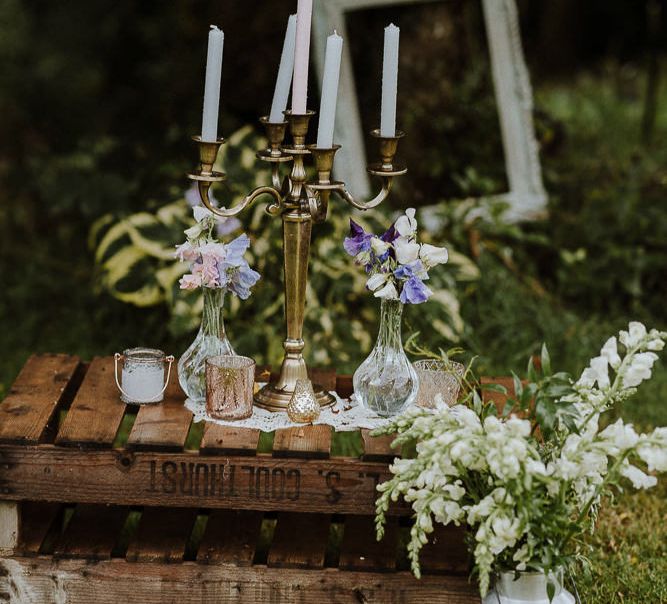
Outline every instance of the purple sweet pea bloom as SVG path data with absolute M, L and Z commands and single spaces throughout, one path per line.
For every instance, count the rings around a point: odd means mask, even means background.
M 384 242 L 391 243 L 399 237 L 399 233 L 398 233 L 395 228 L 393 224 L 384 234 L 380 237 Z
M 423 264 L 420 260 L 417 260 L 405 265 L 399 265 L 394 271 L 394 275 L 399 279 L 410 279 L 412 276 L 423 280 L 428 279 L 428 275 L 425 270 Z
M 250 295 L 250 288 L 254 286 L 260 277 L 259 273 L 250 268 L 247 262 L 244 262 L 237 270 L 233 272 L 232 276 L 229 282 L 229 289 L 241 299 L 246 300 Z
M 400 301 L 405 304 L 409 303 L 414 304 L 419 304 L 424 302 L 432 295 L 432 291 L 416 276 L 412 276 L 408 280 L 404 282 L 400 296 Z
M 344 249 L 349 255 L 354 257 L 363 252 L 370 252 L 371 248 L 371 240 L 373 235 L 364 231 L 362 227 L 351 219 L 350 220 L 350 236 L 344 239 Z
M 246 262 L 243 256 L 250 245 L 250 241 L 247 235 L 244 233 L 233 240 L 226 245 L 226 255 L 224 263 L 229 266 L 241 266 Z

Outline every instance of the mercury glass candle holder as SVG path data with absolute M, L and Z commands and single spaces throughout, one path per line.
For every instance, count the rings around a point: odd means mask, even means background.
M 320 406 L 316 398 L 312 383 L 309 379 L 304 380 L 300 379 L 296 383 L 296 388 L 286 410 L 291 421 L 298 423 L 309 423 L 315 421 L 320 416 Z
M 419 379 L 419 388 L 416 401 L 417 405 L 424 408 L 435 408 L 435 400 L 439 394 L 442 398 L 443 402 L 449 406 L 456 404 L 462 379 L 465 373 L 465 365 L 452 361 L 428 360 L 418 360 L 413 365 Z
M 254 360 L 247 357 L 233 355 L 219 355 L 206 359 L 206 406 L 207 414 L 213 419 L 234 420 L 244 419 L 252 416 L 253 404 L 255 365 Z

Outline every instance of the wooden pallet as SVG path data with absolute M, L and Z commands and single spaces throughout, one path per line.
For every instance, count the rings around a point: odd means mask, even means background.
M 456 604 L 479 602 L 474 583 L 467 581 L 468 561 L 461 530 L 440 528 L 422 554 L 424 578 L 417 580 L 410 575 L 403 547 L 410 529 L 410 510 L 404 505 L 393 506 L 385 540 L 375 541 L 373 519 L 376 484 L 389 476 L 387 464 L 395 455 L 388 438 L 373 438 L 364 430 L 358 436 L 362 455 L 344 458 L 331 453 L 337 436 L 328 426 L 308 426 L 262 434 L 256 430 L 193 423 L 174 375 L 162 404 L 138 407 L 120 403 L 113 379 L 113 359 L 97 357 L 88 365 L 68 355 L 31 356 L 0 408 L 0 500 L 0 602 L 200 602 L 440 602 Z M 313 371 L 313 379 L 345 396 L 351 392 L 351 380 L 332 371 Z

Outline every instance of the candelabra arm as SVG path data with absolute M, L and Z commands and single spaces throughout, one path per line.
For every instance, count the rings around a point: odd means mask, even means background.
M 393 177 L 382 177 L 382 187 L 380 191 L 373 199 L 366 201 L 357 200 L 347 189 L 344 183 L 335 183 L 338 185 L 333 191 L 349 204 L 354 207 L 361 210 L 368 210 L 376 207 L 382 203 L 388 196 L 392 189 Z
M 232 217 L 237 215 L 250 205 L 255 199 L 264 194 L 271 195 L 275 202 L 269 205 L 281 204 L 282 197 L 280 191 L 271 186 L 261 186 L 254 189 L 237 204 L 229 208 L 217 208 L 210 202 L 209 191 L 212 182 L 202 181 L 198 181 L 198 188 L 201 200 L 205 207 L 218 216 L 225 217 Z
M 307 183 L 308 203 L 311 214 L 315 221 L 323 221 L 326 217 L 328 202 L 331 193 L 335 193 L 353 207 L 362 210 L 367 210 L 377 207 L 387 198 L 392 189 L 393 179 L 406 173 L 407 169 L 403 166 L 396 164 L 394 160 L 399 139 L 403 137 L 404 133 L 399 131 L 393 136 L 382 136 L 378 130 L 372 130 L 371 135 L 378 140 L 381 160 L 368 166 L 367 170 L 371 175 L 379 177 L 383 183 L 380 191 L 373 199 L 366 201 L 358 200 L 348 191 L 344 182 L 330 180 L 335 153 L 340 148 L 338 144 L 328 148 L 319 148 L 315 145 L 308 147 L 313 156 L 318 175 L 316 182 Z

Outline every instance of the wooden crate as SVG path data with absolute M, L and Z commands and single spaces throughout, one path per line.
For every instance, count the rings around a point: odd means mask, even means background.
M 387 462 L 394 457 L 389 438 L 371 438 L 365 430 L 359 436 L 364 454 L 355 458 L 332 456 L 332 431 L 327 425 L 278 430 L 272 437 L 256 430 L 194 424 L 174 375 L 162 404 L 137 407 L 120 403 L 113 379 L 113 359 L 97 357 L 88 365 L 68 355 L 31 356 L 0 407 L 0 587 L 0 601 L 15 603 L 108 603 L 129 601 L 146 603 L 309 602 L 479 603 L 475 584 L 468 581 L 468 561 L 461 530 L 440 528 L 422 554 L 423 578 L 416 581 L 409 572 L 403 546 L 410 529 L 410 510 L 404 504 L 393 507 L 384 541 L 375 541 L 373 519 L 376 484 L 389 476 Z M 351 392 L 350 378 L 319 370 L 311 377 L 345 396 Z

